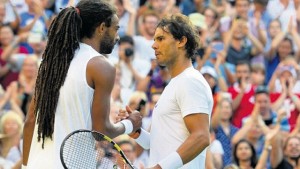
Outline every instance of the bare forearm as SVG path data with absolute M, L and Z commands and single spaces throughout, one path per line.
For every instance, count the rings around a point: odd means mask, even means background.
M 232 145 L 234 145 L 240 140 L 243 138 L 245 138 L 247 133 L 250 131 L 252 123 L 251 125 L 251 122 L 247 122 L 246 125 L 245 125 L 239 130 L 238 131 L 233 137 L 231 141 Z M 247 120 L 251 120 L 253 119 L 249 119 Z
M 271 107 L 273 111 L 276 111 L 277 110 L 282 106 L 285 99 L 287 95 L 286 92 L 282 92 L 281 94 L 275 102 L 271 104 Z
M 254 49 L 256 50 L 252 50 L 255 52 L 252 52 L 252 55 L 256 55 L 263 52 L 263 46 L 261 42 L 255 37 L 250 33 L 249 33 L 248 37 L 252 43 L 255 48 Z
M 261 28 L 257 27 L 258 33 L 258 37 L 259 41 L 263 44 L 263 46 L 266 44 L 267 40 L 267 34 L 265 30 L 263 29 L 259 29 Z
M 34 123 L 29 121 L 30 120 L 26 120 L 24 126 L 23 135 L 24 133 L 23 149 L 23 164 L 26 165 L 27 165 L 28 160 L 30 151 L 31 144 L 34 130 L 35 125 Z
M 125 130 L 125 129 L 124 125 L 119 122 L 119 123 L 114 124 L 109 121 L 111 120 L 106 120 L 105 124 L 102 129 L 99 129 L 99 127 L 93 127 L 94 130 L 99 131 L 104 134 L 110 137 L 110 138 L 114 138 L 122 134 L 124 134 Z
M 177 151 L 181 158 L 183 162 L 183 164 L 185 164 L 192 160 L 198 155 L 208 146 L 210 141 L 209 138 L 209 133 L 205 134 L 198 134 L 194 133 L 196 134 L 191 134 L 185 141 L 178 149 Z
M 270 160 L 271 166 L 272 168 L 276 168 L 282 160 L 283 158 L 282 142 L 280 138 L 281 137 L 280 134 L 275 135 L 275 138 L 271 141 L 272 149 L 270 156 Z
M 235 111 L 239 106 L 243 97 L 244 93 L 242 92 L 240 92 L 235 98 L 233 101 L 233 106 L 232 104 L 233 108 L 233 111 Z
M 135 28 L 136 14 L 137 13 L 130 13 L 130 17 L 128 22 L 128 26 L 127 29 L 126 34 L 130 36 L 134 36 L 136 32 Z
M 296 107 L 297 110 L 300 111 L 300 100 L 297 95 L 292 95 L 291 98 Z
M 265 147 L 261 155 L 255 168 L 256 169 L 265 169 L 266 167 L 269 154 L 270 153 L 269 150 L 268 151 Z
M 228 87 L 226 82 L 223 76 L 219 76 L 218 81 L 219 86 L 221 91 L 223 92 L 227 92 L 228 91 Z
M 266 56 L 267 56 L 268 59 L 272 59 L 273 55 L 274 56 L 279 44 L 284 38 L 286 35 L 286 33 L 285 32 L 281 32 L 277 35 L 276 36 L 272 41 L 271 46 L 271 48 L 269 52 L 268 52 Z
M 133 74 L 134 77 L 136 81 L 140 82 L 140 81 L 144 79 L 144 77 L 137 72 L 131 65 L 130 68 L 130 69 Z
M 215 168 L 216 169 L 221 169 L 223 164 L 223 162 L 222 155 L 220 154 L 212 154 L 214 164 Z
M 19 32 L 21 33 L 30 31 L 33 27 L 36 22 L 39 18 L 40 17 L 35 16 L 31 23 L 26 26 L 22 28 L 20 28 Z

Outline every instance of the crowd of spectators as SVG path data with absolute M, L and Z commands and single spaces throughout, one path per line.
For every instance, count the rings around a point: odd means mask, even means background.
M 276 168 L 281 169 L 300 168 L 300 113 L 300 0 L 107 0 L 116 7 L 120 26 L 119 34 L 120 40 L 111 54 L 107 56 L 116 69 L 116 77 L 112 95 L 111 120 L 116 121 L 118 110 L 126 105 L 141 112 L 143 116 L 143 128 L 150 130 L 152 112 L 164 88 L 171 79 L 166 68 L 156 63 L 154 51 L 152 45 L 156 26 L 162 17 L 168 14 L 180 12 L 188 16 L 199 32 L 201 45 L 193 59 L 193 65 L 205 77 L 211 88 L 214 98 L 214 107 L 211 118 L 211 143 L 207 152 L 206 169 L 232 168 L 249 169 L 266 169 Z M 0 137 L 0 168 L 20 168 L 22 159 L 22 129 L 28 106 L 34 92 L 37 73 L 47 41 L 47 32 L 52 20 L 62 8 L 75 5 L 80 0 L 0 0 Z M 128 157 L 136 167 L 142 169 L 146 168 L 149 154 L 126 135 L 115 138 Z

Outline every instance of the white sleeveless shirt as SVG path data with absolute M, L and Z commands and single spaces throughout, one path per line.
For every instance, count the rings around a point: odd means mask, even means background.
M 94 91 L 88 84 L 86 78 L 86 69 L 88 61 L 94 57 L 101 56 L 98 52 L 88 45 L 80 42 L 80 48 L 76 50 L 73 60 L 72 60 L 64 83 L 60 90 L 60 94 L 56 111 L 55 116 L 53 140 L 49 139 L 50 138 L 45 139 L 44 149 L 42 149 L 42 141 L 38 142 L 36 137 L 38 136 L 37 131 L 38 127 L 36 123 L 32 140 L 28 164 L 26 169 L 58 169 L 63 168 L 60 159 L 60 147 L 63 140 L 68 134 L 78 129 L 86 129 L 91 130 L 92 128 L 91 109 Z

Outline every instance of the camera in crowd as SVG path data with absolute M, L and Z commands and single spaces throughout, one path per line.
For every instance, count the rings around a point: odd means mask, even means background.
M 133 56 L 134 52 L 135 51 L 131 48 L 126 48 L 125 51 L 125 56 L 129 58 L 129 57 Z

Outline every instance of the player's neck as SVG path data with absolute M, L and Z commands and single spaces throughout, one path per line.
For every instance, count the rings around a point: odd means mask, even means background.
M 178 58 L 178 60 L 174 63 L 171 65 L 169 65 L 167 66 L 171 76 L 171 78 L 173 78 L 180 74 L 186 69 L 187 69 L 187 68 L 192 66 L 191 60 L 187 58 L 183 59 Z
M 96 39 L 83 38 L 82 41 L 82 43 L 84 43 L 90 46 L 98 52 L 100 53 L 100 48 L 99 41 L 95 40 Z

